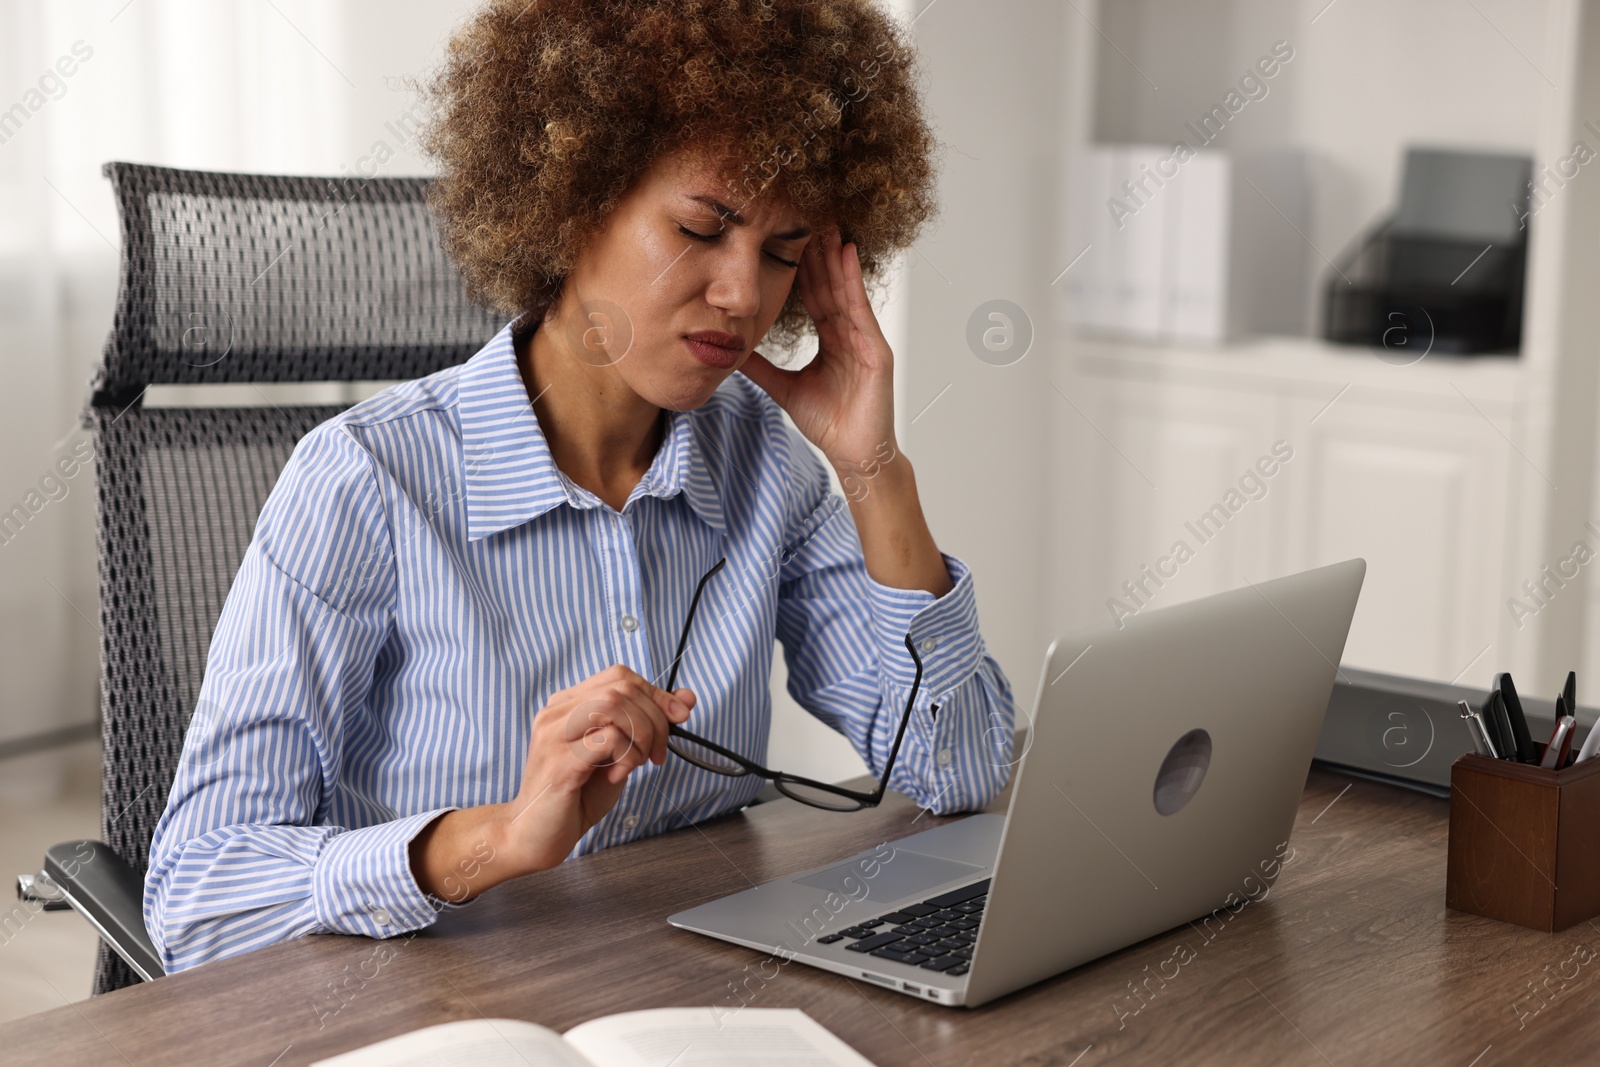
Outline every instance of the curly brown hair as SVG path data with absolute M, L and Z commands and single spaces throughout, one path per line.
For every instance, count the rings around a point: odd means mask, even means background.
M 491 0 L 450 39 L 444 63 L 425 85 L 412 84 L 432 107 L 419 143 L 439 165 L 428 199 L 446 249 L 463 274 L 474 299 L 502 313 L 540 318 L 560 299 L 563 282 L 589 237 L 658 155 L 682 148 L 704 150 L 741 204 L 778 189 L 817 231 L 836 225 L 846 241 L 856 241 L 865 279 L 873 287 L 889 257 L 911 244 L 923 223 L 934 216 L 935 140 L 922 114 L 910 34 L 869 0 Z M 795 285 L 769 334 L 780 345 L 797 341 L 809 322 Z

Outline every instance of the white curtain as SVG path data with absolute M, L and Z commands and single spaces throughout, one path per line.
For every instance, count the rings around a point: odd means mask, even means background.
M 359 170 L 394 175 L 428 172 L 405 133 L 413 96 L 395 80 L 436 63 L 449 30 L 476 5 L 467 0 L 0 0 L 0 744 L 95 719 L 98 706 L 99 640 L 92 466 L 77 470 L 89 436 L 76 426 L 93 366 L 112 323 L 117 272 L 118 220 L 102 163 L 124 160 L 187 168 L 334 175 Z M 0 797 L 48 792 L 57 782 L 49 759 L 0 762 Z M 375 169 L 369 158 L 379 140 L 394 154 Z

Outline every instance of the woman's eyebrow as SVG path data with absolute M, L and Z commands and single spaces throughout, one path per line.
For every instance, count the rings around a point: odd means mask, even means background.
M 690 195 L 688 199 L 708 206 L 723 219 L 734 225 L 746 225 L 747 221 L 741 214 L 712 197 L 704 195 Z M 803 225 L 793 230 L 773 235 L 780 240 L 796 240 L 810 236 L 812 232 L 810 228 Z

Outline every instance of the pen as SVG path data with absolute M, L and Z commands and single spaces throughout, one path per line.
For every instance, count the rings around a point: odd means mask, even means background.
M 1576 733 L 1577 723 L 1575 716 L 1568 715 L 1567 719 L 1569 727 L 1562 741 L 1556 766 L 1559 770 L 1571 765 L 1572 743 Z
M 1474 710 L 1472 714 L 1478 733 L 1482 736 L 1487 747 L 1490 758 L 1500 758 L 1499 751 L 1496 745 L 1494 732 L 1487 721 L 1487 717 L 1483 710 Z
M 1461 712 L 1461 716 L 1471 737 L 1477 754 L 1493 758 L 1495 753 L 1483 729 L 1482 722 L 1467 702 L 1463 700 L 1458 702 Z
M 1569 671 L 1563 690 L 1563 694 L 1567 713 L 1574 717 L 1574 724 L 1567 740 L 1570 745 L 1577 732 L 1576 715 L 1576 687 L 1575 672 Z M 1595 745 L 1594 736 L 1597 731 L 1591 727 L 1590 735 L 1571 762 L 1575 763 L 1594 755 Z M 1584 750 L 1588 750 L 1588 756 L 1584 756 Z
M 1492 692 L 1484 712 L 1484 717 L 1490 729 L 1495 748 L 1500 758 L 1514 761 L 1518 759 L 1515 739 L 1504 699 L 1499 690 Z
M 1515 747 L 1515 757 L 1517 761 L 1530 764 L 1538 762 L 1536 751 L 1517 692 L 1509 672 L 1501 672 L 1494 678 L 1494 688 L 1499 694 L 1508 718 Z M 1569 685 L 1575 685 L 1575 678 L 1569 674 Z
M 1600 744 L 1600 722 L 1590 728 L 1587 738 L 1580 749 L 1575 762 L 1581 762 L 1594 756 Z
M 1558 769 L 1565 750 L 1569 748 L 1571 730 L 1576 721 L 1574 717 L 1563 713 L 1562 700 L 1558 697 L 1558 717 L 1540 765 L 1544 769 Z
M 1557 699 L 1557 707 L 1558 717 L 1563 718 L 1567 724 L 1568 728 L 1559 743 L 1559 751 L 1554 767 L 1559 770 L 1567 766 L 1569 762 L 1573 738 L 1576 732 L 1577 721 L 1570 702 L 1567 698 L 1563 697 Z
M 1479 731 L 1483 736 L 1490 751 L 1491 758 L 1502 758 L 1496 744 L 1493 731 L 1489 725 L 1482 710 L 1474 711 L 1474 717 Z

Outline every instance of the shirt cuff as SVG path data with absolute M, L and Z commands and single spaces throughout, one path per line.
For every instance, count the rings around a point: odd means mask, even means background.
M 941 553 L 954 587 L 940 598 L 921 589 L 902 589 L 885 586 L 867 576 L 868 594 L 875 625 L 879 656 L 885 678 L 895 685 L 909 690 L 917 671 L 904 643 L 909 633 L 924 666 L 918 704 L 942 700 L 950 691 L 967 681 L 980 666 L 985 649 L 978 623 L 975 594 L 970 570 L 960 559 Z
M 347 830 L 330 837 L 314 867 L 313 896 L 316 918 L 323 928 L 335 932 L 386 938 L 430 925 L 444 905 L 420 889 L 410 866 L 409 845 L 418 833 L 440 815 L 458 809 L 446 807 L 367 827 Z

